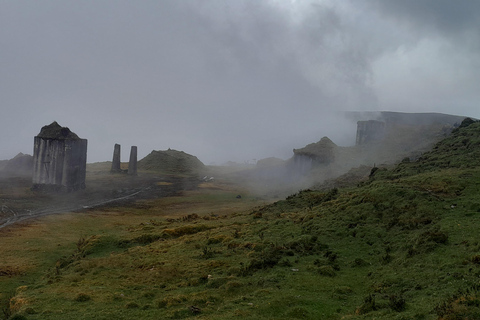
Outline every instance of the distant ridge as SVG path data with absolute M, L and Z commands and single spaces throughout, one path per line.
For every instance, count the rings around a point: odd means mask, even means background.
M 4 165 L 1 170 L 3 175 L 10 176 L 20 176 L 31 177 L 33 172 L 33 157 L 27 154 L 19 153 L 13 158 L 9 160 L 3 161 Z

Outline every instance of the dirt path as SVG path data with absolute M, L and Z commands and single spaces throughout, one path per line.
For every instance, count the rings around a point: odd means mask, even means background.
M 0 229 L 18 222 L 53 214 L 65 213 L 79 211 L 107 206 L 126 205 L 140 199 L 146 199 L 163 197 L 175 195 L 184 190 L 191 190 L 197 187 L 199 180 L 195 178 L 176 178 L 174 177 L 162 178 L 155 176 L 144 176 L 139 178 L 118 179 L 114 182 L 106 180 L 98 179 L 94 181 L 90 181 L 91 187 L 87 187 L 87 190 L 78 193 L 62 194 L 44 194 L 38 193 L 32 198 L 12 197 L 16 189 L 6 190 L 2 190 L 4 198 L 0 200 Z M 17 184 L 17 187 L 25 189 L 25 182 Z

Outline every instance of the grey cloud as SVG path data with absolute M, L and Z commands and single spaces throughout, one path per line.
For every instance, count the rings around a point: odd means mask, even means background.
M 424 0 L 420 1 L 412 0 L 397 1 L 393 0 L 373 0 L 369 1 L 384 13 L 410 23 L 415 27 L 420 27 L 454 36 L 458 36 L 466 31 L 470 31 L 479 32 L 480 22 L 478 18 L 478 12 L 480 12 L 480 1 L 462 1 L 440 0 Z
M 140 158 L 154 149 L 175 148 L 194 154 L 207 163 L 274 156 L 289 157 L 292 149 L 318 140 L 326 134 L 340 144 L 354 143 L 352 125 L 336 118 L 344 110 L 390 109 L 388 105 L 378 105 L 378 61 L 406 44 L 414 49 L 421 36 L 407 28 L 398 28 L 397 18 L 414 27 L 423 20 L 421 12 L 410 15 L 415 6 L 409 2 L 398 10 L 394 2 L 367 2 L 304 1 L 300 2 L 266 1 L 172 1 L 126 1 L 13 1 L 0 3 L 0 107 L 3 115 L 0 119 L 0 159 L 12 157 L 19 151 L 31 153 L 33 137 L 42 126 L 56 120 L 89 141 L 88 161 L 110 160 L 114 142 L 122 144 L 126 160 L 129 145 L 138 145 Z M 425 19 L 425 28 L 435 28 L 436 21 Z M 468 109 L 476 91 L 468 88 Z M 459 47 L 459 59 L 464 57 L 464 47 Z M 461 27 L 472 33 L 470 24 L 466 23 Z M 392 86 L 381 90 L 399 92 Z M 387 64 L 380 71 L 388 75 Z M 465 88 L 466 80 L 461 79 L 460 84 Z M 430 37 L 430 29 L 422 37 Z M 477 78 L 471 74 L 470 83 Z

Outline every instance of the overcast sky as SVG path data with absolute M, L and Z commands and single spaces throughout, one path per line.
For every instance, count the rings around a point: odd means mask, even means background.
M 480 118 L 480 0 L 422 0 L 297 0 L 165 0 L 138 1 L 0 0 L 0 159 L 8 159 L 20 152 L 32 154 L 34 137 L 43 126 L 55 121 L 88 140 L 88 162 L 111 161 L 115 142 L 122 145 L 122 161 L 128 161 L 130 146 L 138 145 L 139 160 L 154 150 L 177 149 L 194 155 L 207 164 L 231 160 L 240 162 L 274 156 L 286 159 L 293 155 L 292 150 L 327 136 L 340 145 L 352 145 L 355 141 L 355 124 L 341 119 L 342 112 L 380 110 L 410 112 L 439 112 Z

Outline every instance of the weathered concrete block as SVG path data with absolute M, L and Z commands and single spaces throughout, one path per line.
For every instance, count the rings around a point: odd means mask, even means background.
M 80 138 L 66 127 L 61 127 L 56 121 L 51 124 L 43 127 L 38 135 L 34 139 L 34 155 L 33 159 L 34 163 L 33 174 L 33 188 L 37 189 L 58 191 L 62 190 L 67 191 L 72 191 L 85 188 L 86 168 L 87 140 Z
M 137 146 L 132 146 L 131 149 L 129 163 L 128 170 L 128 174 L 131 175 L 137 175 Z
M 119 144 L 115 144 L 114 147 L 114 151 L 113 155 L 111 171 L 114 172 L 121 172 L 121 161 L 120 163 L 121 157 L 121 147 Z

